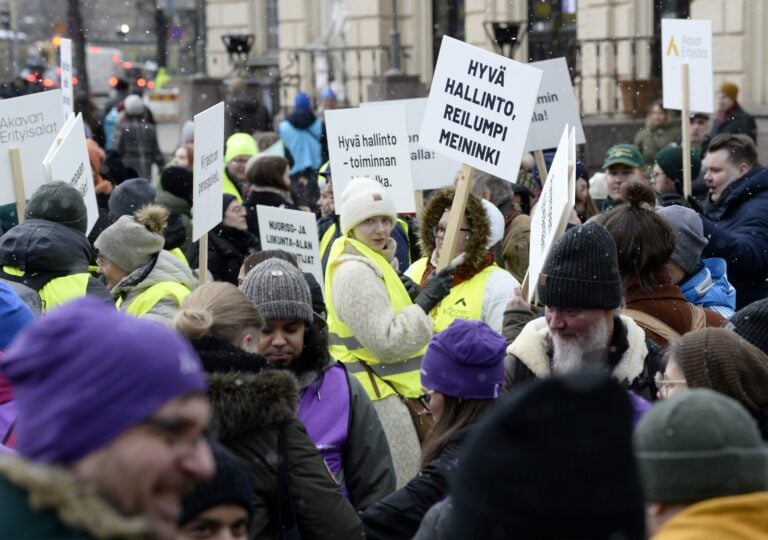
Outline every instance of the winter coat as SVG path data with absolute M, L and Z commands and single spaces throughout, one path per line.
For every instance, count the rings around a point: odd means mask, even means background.
M 121 154 L 126 165 L 132 167 L 144 178 L 152 179 L 152 163 L 156 164 L 160 170 L 165 166 L 165 158 L 159 147 L 155 126 L 139 118 L 125 117 L 116 127 L 113 137 L 112 149 L 116 150 Z
M 454 540 L 455 537 L 451 535 L 451 530 L 448 524 L 448 519 L 453 510 L 453 502 L 451 497 L 448 497 L 432 506 L 425 515 L 413 540 Z
M 367 540 L 403 540 L 412 539 L 428 509 L 447 495 L 448 487 L 448 478 L 459 464 L 459 456 L 474 426 L 470 425 L 455 432 L 446 442 L 439 456 L 426 465 L 407 485 L 366 510 L 362 515 Z
M 683 296 L 678 286 L 669 284 L 655 286 L 652 292 L 637 286 L 625 292 L 625 308 L 638 311 L 652 316 L 670 327 L 676 332 L 681 335 L 696 329 L 692 327 L 693 321 L 693 312 L 689 303 Z M 719 313 L 705 307 L 706 327 L 720 327 L 725 320 Z M 665 348 L 669 343 L 664 337 L 639 323 L 645 330 L 646 337 L 654 342 L 660 347 Z
M 680 141 L 681 135 L 681 128 L 679 123 L 671 121 L 660 127 L 651 127 L 647 126 L 641 129 L 636 135 L 634 141 L 634 145 L 638 147 L 643 157 L 646 168 L 652 168 L 655 161 L 655 155 L 661 150 L 669 146 L 675 145 Z
M 756 540 L 768 538 L 768 519 L 766 519 L 766 508 L 768 508 L 768 490 L 741 495 L 708 499 L 688 506 L 665 522 L 654 536 L 652 540 L 695 540 L 706 539 L 729 540 Z
M 158 189 L 155 198 L 156 203 L 165 207 L 171 212 L 178 215 L 183 228 L 185 237 L 183 241 L 180 245 L 171 247 L 180 247 L 185 254 L 189 249 L 192 243 L 192 221 L 191 204 L 182 198 L 162 189 Z M 169 249 L 167 242 L 166 243 L 166 249 Z
M 286 192 L 281 192 L 274 188 L 252 186 L 251 190 L 245 199 L 243 205 L 247 211 L 246 220 L 247 218 L 248 229 L 257 239 L 260 243 L 260 234 L 258 220 L 257 205 L 298 210 L 298 206 L 294 205 L 286 196 Z
M 226 139 L 233 133 L 241 132 L 251 134 L 257 132 L 272 131 L 273 127 L 272 119 L 270 114 L 266 107 L 254 96 L 247 92 L 242 92 L 225 101 L 226 109 Z
M 340 476 L 349 499 L 355 508 L 360 511 L 379 501 L 394 491 L 396 480 L 390 449 L 380 420 L 370 400 L 362 386 L 354 376 L 350 376 L 341 363 L 336 363 L 326 356 L 314 369 L 301 373 L 298 377 L 301 393 L 298 415 L 305 425 L 311 437 L 314 431 L 323 427 L 311 425 L 316 416 L 309 411 L 314 408 L 322 408 L 330 401 L 324 383 L 326 373 L 330 370 L 341 370 L 346 381 L 349 409 L 346 429 L 347 437 L 341 449 L 342 468 Z M 318 451 L 323 455 L 323 449 L 318 446 Z
M 768 226 L 768 170 L 757 165 L 744 176 L 726 187 L 716 205 L 708 198 L 705 207 L 705 213 L 702 217 L 704 236 L 710 240 L 702 253 L 703 258 L 716 257 L 724 258 L 727 264 L 729 279 L 737 291 L 736 300 L 737 310 L 754 301 L 768 296 Z
M 162 250 L 146 264 L 133 271 L 114 286 L 111 292 L 116 301 L 122 299 L 120 309 L 124 311 L 129 307 L 131 302 L 155 284 L 168 281 L 180 283 L 192 291 L 197 286 L 197 281 L 190 268 L 168 251 Z M 173 297 L 168 296 L 157 302 L 143 317 L 170 326 L 180 306 Z
M 736 103 L 726 114 L 723 120 L 716 116 L 709 134 L 710 139 L 722 133 L 745 134 L 751 138 L 756 143 L 757 130 L 754 118 Z
M 4 234 L 0 239 L 0 265 L 16 268 L 25 272 L 24 276 L 17 276 L 0 268 L 0 277 L 9 281 L 19 282 L 26 285 L 39 293 L 43 302 L 42 309 L 47 311 L 67 301 L 87 295 L 96 297 L 112 303 L 112 296 L 103 283 L 89 275 L 89 262 L 95 258 L 93 250 L 83 233 L 59 223 L 37 219 L 29 219 Z M 62 285 L 68 280 L 64 278 L 78 274 L 83 275 L 85 288 L 77 289 Z M 51 288 L 57 288 L 55 297 L 45 294 Z
M 665 192 L 663 193 L 656 193 L 657 197 L 658 205 L 656 206 L 665 207 L 677 205 L 686 207 L 690 209 L 690 205 L 684 196 L 678 193 Z
M 631 318 L 621 315 L 614 318 L 614 331 L 611 338 L 606 367 L 611 369 L 613 377 L 630 390 L 649 401 L 655 401 L 657 397 L 657 389 L 654 382 L 655 373 L 664 370 L 662 350 L 646 338 L 643 331 Z M 509 387 L 515 387 L 526 382 L 551 376 L 553 349 L 549 328 L 544 316 L 531 320 L 508 347 L 505 362 L 506 382 Z
M 321 145 L 320 141 L 322 128 L 322 121 L 312 111 L 293 111 L 286 120 L 280 122 L 278 129 L 280 137 L 293 158 L 294 163 L 290 170 L 292 175 L 308 169 L 317 170 L 321 164 Z
M 718 258 L 710 258 L 700 261 L 695 272 L 686 280 L 678 285 L 682 294 L 689 303 L 712 309 L 728 320 L 735 312 L 736 300 L 736 290 L 727 279 L 727 265 L 724 259 Z
M 149 537 L 149 520 L 142 517 L 126 517 L 108 502 L 86 488 L 68 471 L 62 468 L 28 461 L 18 456 L 5 456 L 0 459 L 0 528 L 3 538 L 22 540 L 85 540 L 103 538 L 114 540 L 136 540 Z
M 339 487 L 330 475 L 325 464 L 296 414 L 299 391 L 295 377 L 285 370 L 266 369 L 266 363 L 260 356 L 247 353 L 222 340 L 215 338 L 204 338 L 193 343 L 200 356 L 207 375 L 212 413 L 212 427 L 218 431 L 221 442 L 245 461 L 251 470 L 255 484 L 254 501 L 255 511 L 250 539 L 273 540 L 277 534 L 277 516 L 278 454 L 278 434 L 280 429 L 285 430 L 286 454 L 282 459 L 287 459 L 290 488 L 296 513 L 296 518 L 302 539 L 345 539 L 363 538 L 362 525 L 352 506 L 341 493 Z
M 255 236 L 246 230 L 242 230 L 220 224 L 208 233 L 208 269 L 216 281 L 226 281 L 238 286 L 238 275 L 244 259 L 250 254 L 258 251 L 259 245 Z M 192 268 L 199 268 L 199 243 L 195 242 L 187 253 L 187 257 Z

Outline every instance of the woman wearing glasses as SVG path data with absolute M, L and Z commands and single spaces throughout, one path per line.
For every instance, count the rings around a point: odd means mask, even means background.
M 368 540 L 385 540 L 409 539 L 414 536 L 427 510 L 447 495 L 447 477 L 459 463 L 459 455 L 475 425 L 490 409 L 500 393 L 503 380 L 503 361 L 506 345 L 505 339 L 483 322 L 456 319 L 448 328 L 433 338 L 423 359 L 421 371 L 421 384 L 429 399 L 430 412 L 435 423 L 424 444 L 420 463 L 421 471 L 402 488 L 366 510 L 362 516 Z
M 330 353 L 337 360 L 345 363 L 347 370 L 358 378 L 372 401 L 384 428 L 390 447 L 399 488 L 416 473 L 420 450 L 416 424 L 411 420 L 411 412 L 423 408 L 408 399 L 416 400 L 422 396 L 419 374 L 421 359 L 432 336 L 432 322 L 426 313 L 449 292 L 453 270 L 449 268 L 439 273 L 412 300 L 397 273 L 396 242 L 389 236 L 396 221 L 396 210 L 392 198 L 382 186 L 373 180 L 359 178 L 350 180 L 339 202 L 342 236 L 335 240 L 331 248 L 325 275 L 325 296 L 328 318 Z M 424 421 L 420 417 L 415 420 L 420 427 Z
M 724 328 L 708 328 L 686 334 L 671 344 L 666 354 L 667 362 L 664 373 L 658 373 L 656 377 L 656 385 L 659 390 L 659 398 L 666 398 L 690 388 L 709 388 L 732 398 L 740 403 L 752 414 L 760 429 L 763 439 L 768 441 L 768 356 L 732 331 Z

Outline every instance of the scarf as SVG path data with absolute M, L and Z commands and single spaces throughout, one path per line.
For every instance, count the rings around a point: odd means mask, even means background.
M 495 253 L 489 250 L 479 264 L 475 266 L 470 266 L 466 264 L 462 264 L 458 266 L 452 282 L 452 286 L 456 286 L 465 281 L 469 280 L 487 267 L 495 264 L 496 260 Z M 424 287 L 428 281 L 428 277 L 437 269 L 430 258 L 427 264 L 426 270 L 420 281 L 420 286 Z

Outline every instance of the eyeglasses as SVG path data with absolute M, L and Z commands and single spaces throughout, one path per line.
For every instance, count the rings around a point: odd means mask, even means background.
M 234 214 L 247 213 L 247 209 L 244 206 L 238 205 L 228 208 L 228 211 L 234 213 Z
M 110 264 L 110 261 L 104 257 L 100 255 L 96 257 L 96 262 L 99 268 L 105 267 L 106 266 Z
M 142 421 L 140 424 L 146 426 L 160 435 L 171 449 L 185 456 L 191 455 L 198 449 L 201 444 L 207 444 L 216 437 L 207 430 L 201 431 L 197 430 L 193 423 L 185 419 L 170 419 L 151 417 Z
M 657 372 L 654 377 L 654 382 L 660 393 L 665 394 L 668 392 L 669 387 L 676 385 L 676 384 L 687 385 L 687 381 L 683 379 L 669 379 L 661 372 Z
M 656 178 L 663 176 L 664 176 L 664 173 L 662 172 L 653 171 L 651 174 L 651 177 L 655 179 Z
M 443 236 L 446 234 L 446 228 L 441 226 L 435 226 L 432 230 L 434 237 Z M 467 228 L 460 228 L 459 231 L 467 233 L 471 232 L 471 229 Z

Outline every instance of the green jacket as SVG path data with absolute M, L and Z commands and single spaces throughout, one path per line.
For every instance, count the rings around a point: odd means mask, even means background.
M 103 500 L 87 493 L 83 489 L 67 471 L 53 466 L 33 463 L 18 457 L 5 456 L 0 459 L 0 528 L 2 538 L 18 540 L 84 540 L 108 537 L 113 540 L 136 540 L 147 537 L 148 524 L 143 518 L 125 518 Z
M 655 160 L 655 155 L 661 150 L 671 145 L 677 145 L 681 138 L 681 128 L 679 123 L 668 123 L 662 127 L 656 128 L 644 127 L 636 134 L 634 143 L 638 148 L 643 156 L 647 174 L 649 179 L 652 171 Z

